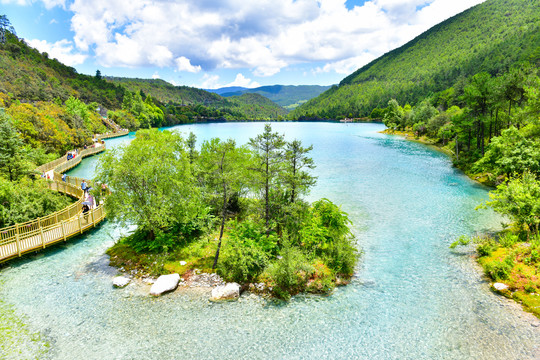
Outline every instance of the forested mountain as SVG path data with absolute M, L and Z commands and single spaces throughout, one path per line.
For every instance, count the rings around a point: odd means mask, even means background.
M 124 86 L 132 93 L 138 93 L 142 92 L 168 107 L 184 107 L 184 109 L 178 108 L 177 111 L 188 115 L 189 119 L 182 122 L 204 119 L 241 120 L 279 120 L 287 115 L 287 111 L 263 96 L 256 94 L 249 94 L 224 98 L 216 94 L 201 89 L 184 86 L 175 86 L 160 79 L 142 79 L 111 77 L 107 77 L 108 81 Z
M 540 8 L 537 0 L 489 0 L 435 26 L 403 46 L 388 53 L 359 69 L 326 92 L 296 109 L 291 115 L 292 118 L 322 118 L 359 117 L 369 115 L 373 109 L 385 107 L 390 99 L 394 98 L 401 104 L 409 103 L 413 105 L 422 99 L 434 93 L 453 87 L 458 94 L 463 88 L 467 78 L 477 73 L 484 71 L 492 75 L 507 71 L 514 64 L 521 61 L 528 61 L 538 66 L 540 59 Z
M 274 85 L 272 86 L 264 86 L 250 89 L 244 88 L 238 88 L 232 87 L 213 90 L 208 90 L 226 97 L 235 96 L 248 93 L 254 93 L 259 94 L 269 99 L 279 105 L 287 109 L 291 110 L 313 98 L 319 95 L 330 88 L 330 86 L 308 85 L 301 85 L 297 86 L 289 85 Z
M 229 87 L 224 87 L 216 89 L 203 89 L 206 91 L 218 94 L 218 95 L 222 95 L 228 93 L 236 93 L 236 92 L 240 93 L 245 90 L 248 90 L 248 88 L 237 86 L 227 86 Z
M 201 104 L 206 105 L 221 101 L 221 97 L 216 94 L 201 89 L 185 86 L 175 86 L 161 79 L 145 79 L 135 78 L 113 77 L 106 77 L 106 80 L 112 83 L 123 86 L 131 92 L 139 92 L 142 90 L 145 94 L 150 95 L 161 102 L 166 103 L 170 102 L 185 105 L 192 105 Z
M 47 53 L 42 53 L 26 44 L 23 40 L 19 39 L 11 33 L 7 33 L 6 44 L 0 44 L 0 92 L 11 94 L 13 98 L 23 101 L 51 101 L 55 99 L 65 102 L 71 95 L 87 103 L 96 102 L 108 108 L 120 107 L 125 89 L 105 81 L 98 76 L 91 76 L 80 74 L 73 68 L 65 65 L 55 59 L 50 59 Z
M 279 106 L 266 97 L 256 93 L 246 93 L 239 96 L 233 96 L 225 98 L 220 102 L 212 106 L 221 109 L 229 109 L 238 111 L 240 116 L 243 116 L 247 119 L 270 120 L 283 120 L 287 115 L 288 111 L 282 107 Z

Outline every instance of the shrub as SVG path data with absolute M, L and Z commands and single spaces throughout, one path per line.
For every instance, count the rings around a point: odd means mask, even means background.
M 486 256 L 490 256 L 496 248 L 496 244 L 491 240 L 488 240 L 478 245 L 477 250 L 478 255 L 481 257 Z
M 180 244 L 180 240 L 178 237 L 171 233 L 160 231 L 156 231 L 154 235 L 154 239 L 150 241 L 148 238 L 148 231 L 138 229 L 131 235 L 125 238 L 124 242 L 132 248 L 138 253 L 156 253 L 167 252 L 174 249 Z
M 240 283 L 251 282 L 261 274 L 268 264 L 268 257 L 275 247 L 271 237 L 266 237 L 260 230 L 264 228 L 258 225 L 257 222 L 251 219 L 247 219 L 240 223 L 232 222 L 233 226 L 228 237 L 225 241 L 222 248 L 223 249 L 218 266 L 218 273 L 224 278 L 229 281 L 235 281 Z
M 313 293 L 329 293 L 335 288 L 334 277 L 332 270 L 327 267 L 322 260 L 318 259 L 312 263 L 313 271 L 307 285 L 306 291 Z
M 502 261 L 495 261 L 490 264 L 486 266 L 486 270 L 487 274 L 491 276 L 495 280 L 504 280 L 508 279 L 511 273 L 514 263 L 512 257 L 508 256 Z
M 350 232 L 348 215 L 344 212 L 336 205 L 325 198 L 314 203 L 307 220 L 302 224 L 302 228 L 300 232 L 300 244 L 306 253 L 319 258 L 323 259 L 327 266 L 336 273 L 350 275 L 354 272 L 354 268 L 358 257 L 358 253 L 354 245 L 354 238 Z
M 292 247 L 287 244 L 281 251 L 281 258 L 271 264 L 266 271 L 264 276 L 270 284 L 266 284 L 272 287 L 272 292 L 276 297 L 287 300 L 293 295 L 306 290 L 307 281 L 314 270 L 307 260 L 305 256 L 299 249 Z
M 458 246 L 466 246 L 470 244 L 471 240 L 472 239 L 464 235 L 461 235 L 456 241 L 452 242 L 449 248 L 452 249 L 456 248 Z
M 510 247 L 517 243 L 519 240 L 519 239 L 518 235 L 513 234 L 509 232 L 507 232 L 499 237 L 499 239 L 498 239 L 501 246 L 509 248 Z

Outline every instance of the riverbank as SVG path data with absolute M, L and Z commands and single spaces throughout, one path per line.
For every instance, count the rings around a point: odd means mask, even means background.
M 379 133 L 390 135 L 395 135 L 402 136 L 406 139 L 410 141 L 419 143 L 425 145 L 430 148 L 445 154 L 453 160 L 455 160 L 455 152 L 446 145 L 441 144 L 435 140 L 424 135 L 420 136 L 416 136 L 414 132 L 410 131 L 392 130 L 387 128 Z M 482 185 L 486 186 L 490 188 L 494 188 L 497 184 L 492 181 L 487 173 L 472 173 L 463 169 L 456 165 L 454 161 L 453 161 L 453 165 L 462 170 L 465 175 L 475 182 Z
M 533 314 L 540 319 L 540 236 L 534 236 L 528 241 L 522 242 L 516 234 L 509 229 L 494 235 L 471 238 L 462 237 L 450 247 L 454 248 L 458 245 L 467 245 L 473 242 L 476 246 L 476 254 L 475 259 L 486 277 L 490 283 L 491 290 L 496 293 L 521 304 L 524 310 Z
M 522 305 L 524 310 L 532 313 L 540 319 L 540 237 L 530 242 L 519 242 L 518 237 L 506 231 L 493 235 L 488 235 L 478 240 L 476 261 L 483 270 L 486 277 L 491 283 L 491 289 L 496 293 L 513 300 Z M 443 153 L 453 158 L 456 154 L 448 148 L 425 136 L 418 137 L 410 131 L 401 131 L 386 129 L 380 133 L 402 136 L 408 140 L 420 143 Z M 486 174 L 473 174 L 464 172 L 470 179 L 480 184 L 493 188 L 496 184 L 490 181 Z M 472 239 L 468 239 L 462 245 L 471 243 Z M 459 240 L 451 246 L 459 245 Z

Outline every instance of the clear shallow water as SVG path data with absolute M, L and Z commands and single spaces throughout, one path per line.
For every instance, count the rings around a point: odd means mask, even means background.
M 354 222 L 359 243 L 365 251 L 354 282 L 328 297 L 297 297 L 287 304 L 276 305 L 245 296 L 237 303 L 213 304 L 194 294 L 174 293 L 154 300 L 132 286 L 122 290 L 112 289 L 111 279 L 115 272 L 104 265 L 103 253 L 121 234 L 109 222 L 77 241 L 27 259 L 14 262 L 0 273 L 3 282 L 0 298 L 14 306 L 18 314 L 25 317 L 30 327 L 51 344 L 50 359 L 70 359 L 222 358 L 333 359 L 339 358 L 388 359 L 540 359 L 540 329 L 537 320 L 512 303 L 491 293 L 467 254 L 454 254 L 447 246 L 459 235 L 497 228 L 498 218 L 491 213 L 473 210 L 476 205 L 487 198 L 487 191 L 453 169 L 445 156 L 421 145 L 378 133 L 384 127 L 376 124 L 296 123 L 275 123 L 272 127 L 290 139 L 299 138 L 305 145 L 312 144 L 318 183 L 309 198 L 326 197 L 342 205 Z M 241 144 L 262 131 L 264 124 L 254 123 L 179 125 L 175 130 L 195 133 L 199 141 L 216 136 L 223 138 L 233 137 Z M 92 178 L 96 158 L 89 158 L 69 174 Z M 109 148 L 130 140 L 125 137 L 107 141 Z

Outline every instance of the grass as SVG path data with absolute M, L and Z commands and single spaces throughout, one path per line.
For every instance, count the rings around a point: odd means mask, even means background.
M 540 238 L 537 238 L 530 243 L 518 243 L 505 247 L 499 245 L 488 255 L 479 257 L 478 262 L 483 268 L 487 276 L 494 281 L 503 283 L 508 285 L 509 289 L 500 293 L 521 303 L 526 311 L 528 311 L 540 318 L 540 260 L 538 254 L 540 251 Z
M 206 272 L 212 272 L 212 267 L 217 244 L 211 237 L 203 237 L 192 242 L 184 246 L 165 253 L 138 253 L 129 245 L 126 242 L 120 241 L 106 251 L 110 258 L 110 265 L 119 268 L 123 268 L 125 272 L 130 272 L 134 271 L 141 276 L 156 276 L 173 273 L 177 273 L 182 275 L 192 270 L 197 269 Z M 186 265 L 181 265 L 179 261 L 185 261 Z

